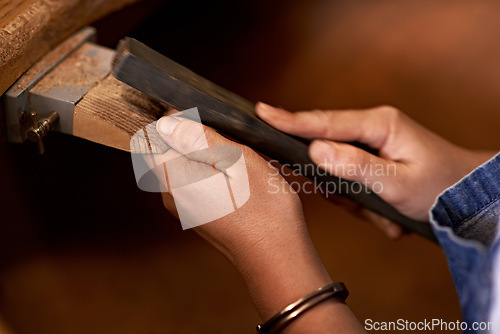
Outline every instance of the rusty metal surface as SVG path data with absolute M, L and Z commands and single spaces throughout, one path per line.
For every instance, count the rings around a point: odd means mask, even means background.
M 45 117 L 55 110 L 59 115 L 60 119 L 54 126 L 54 130 L 69 134 L 73 133 L 73 119 L 74 107 L 88 91 L 110 73 L 112 59 L 114 54 L 113 50 L 88 42 L 94 39 L 96 29 L 90 28 L 85 28 L 45 56 L 41 61 L 36 64 L 22 77 L 16 83 L 5 95 L 5 101 L 8 138 L 10 142 L 23 143 L 27 138 L 27 131 L 32 127 L 25 116 L 32 112 L 36 112 L 39 117 Z
M 38 62 L 29 69 L 4 95 L 6 131 L 10 142 L 22 143 L 27 139 L 26 133 L 30 126 L 29 122 L 20 122 L 23 112 L 29 112 L 28 94 L 30 89 L 40 81 L 43 76 L 47 74 L 71 54 L 76 49 L 86 42 L 95 40 L 95 28 L 87 27 L 81 30 L 65 41 L 48 53 Z
M 57 131 L 69 134 L 73 134 L 73 118 L 75 106 L 91 88 L 97 84 L 111 72 L 111 64 L 114 54 L 113 50 L 91 43 L 85 43 L 78 49 L 69 56 L 34 86 L 29 95 L 29 105 L 39 116 L 45 116 L 55 110 L 59 115 L 60 119 L 53 129 Z

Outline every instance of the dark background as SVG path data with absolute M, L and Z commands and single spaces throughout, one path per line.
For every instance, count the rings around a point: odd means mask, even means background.
M 293 110 L 320 108 L 363 108 L 386 104 L 394 105 L 434 131 L 456 143 L 471 148 L 497 149 L 500 142 L 499 124 L 500 90 L 500 25 L 497 2 L 396 0 L 308 1 L 215 1 L 174 0 L 141 2 L 96 23 L 100 43 L 112 47 L 125 35 L 133 36 L 198 73 L 252 101 L 261 100 Z M 258 320 L 239 276 L 222 257 L 191 231 L 182 231 L 179 224 L 163 207 L 159 196 L 137 190 L 129 154 L 65 135 L 52 133 L 46 139 L 47 154 L 38 157 L 31 142 L 20 145 L 2 144 L 0 178 L 0 316 L 13 333 L 252 333 Z M 459 308 L 444 257 L 437 246 L 414 236 L 395 242 L 387 240 L 375 228 L 350 216 L 340 208 L 317 196 L 302 196 L 311 235 L 333 279 L 346 282 L 351 290 L 350 305 L 360 320 L 390 321 L 400 318 L 416 321 L 435 318 L 453 321 L 460 319 Z

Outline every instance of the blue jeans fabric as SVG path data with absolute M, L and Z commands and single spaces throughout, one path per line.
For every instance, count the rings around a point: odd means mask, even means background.
M 431 223 L 434 231 L 446 255 L 452 277 L 456 288 L 463 314 L 463 321 L 468 323 L 488 321 L 492 304 L 492 292 L 494 280 L 500 280 L 500 277 L 493 277 L 493 267 L 495 256 L 500 254 L 500 242 L 497 238 L 497 232 L 500 216 L 500 154 L 497 155 L 440 195 L 431 210 Z

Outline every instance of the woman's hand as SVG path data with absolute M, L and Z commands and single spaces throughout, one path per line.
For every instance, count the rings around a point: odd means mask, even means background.
M 293 113 L 261 103 L 255 108 L 259 117 L 277 129 L 298 136 L 314 139 L 309 148 L 309 153 L 312 160 L 322 168 L 335 175 L 345 179 L 362 182 L 369 186 L 377 183 L 382 186 L 378 194 L 402 213 L 416 220 L 427 221 L 429 217 L 429 210 L 439 194 L 494 155 L 493 152 L 475 152 L 457 146 L 436 135 L 418 124 L 398 110 L 392 107 L 380 107 L 366 110 L 328 111 L 317 110 Z M 359 142 L 379 151 L 378 157 L 345 142 Z M 382 226 L 394 236 L 398 232 L 395 226 L 382 221 Z M 371 216 L 380 222 L 381 217 Z
M 191 184 L 193 180 L 199 180 L 217 173 L 224 173 L 230 184 L 235 184 L 248 178 L 250 195 L 247 202 L 228 215 L 198 226 L 193 229 L 224 254 L 243 276 L 253 301 L 263 320 L 267 320 L 287 305 L 319 288 L 332 282 L 317 254 L 308 234 L 298 196 L 271 165 L 248 147 L 237 144 L 221 136 L 211 129 L 184 118 L 167 116 L 160 119 L 157 124 L 157 129 L 162 137 L 172 148 L 162 156 L 155 157 L 157 177 L 169 191 L 162 194 L 165 206 L 175 215 L 177 210 L 197 210 L 196 204 L 203 191 L 199 186 L 191 193 L 183 193 L 181 198 L 176 198 L 176 192 L 171 190 L 177 184 Z M 360 325 L 345 304 L 333 299 L 322 304 L 290 326 L 289 333 L 333 332 L 341 328 L 347 333 L 360 331 Z M 243 153 L 246 169 L 231 170 L 226 168 L 234 159 L 231 153 L 225 154 L 221 147 L 228 147 L 227 152 L 234 152 L 233 148 L 238 148 Z M 210 198 L 223 198 L 213 189 L 209 189 Z M 197 154 L 209 148 L 212 154 Z M 160 168 L 166 160 L 170 167 Z M 217 150 L 223 154 L 214 154 Z
M 216 186 L 206 190 L 201 187 L 191 188 L 192 194 L 185 194 L 174 202 L 172 196 L 176 194 L 170 187 L 183 183 L 188 184 L 213 176 L 217 173 L 224 175 L 232 189 L 232 195 L 243 197 L 245 190 L 249 196 L 245 204 L 228 215 L 194 228 L 196 231 L 226 255 L 233 262 L 244 260 L 237 257 L 240 252 L 248 253 L 257 243 L 260 248 L 286 246 L 290 239 L 299 239 L 304 241 L 308 239 L 300 200 L 283 178 L 271 165 L 248 147 L 233 142 L 221 136 L 211 129 L 200 124 L 184 118 L 167 116 L 157 122 L 157 130 L 171 148 L 159 161 L 169 160 L 172 165 L 172 172 L 168 173 L 169 183 L 165 182 L 170 191 L 163 193 L 167 208 L 175 214 L 177 210 L 175 204 L 182 206 L 182 210 L 191 209 L 192 211 L 199 210 L 199 206 L 190 204 L 200 202 L 204 195 L 218 199 L 213 205 L 222 204 L 223 190 L 218 190 Z M 234 148 L 238 148 L 244 157 L 244 165 L 231 169 L 226 167 L 234 162 Z M 236 186 L 240 183 L 245 183 L 246 179 L 250 188 L 241 190 L 245 185 Z M 203 150 L 209 154 L 200 154 Z M 222 188 L 227 188 L 226 183 Z

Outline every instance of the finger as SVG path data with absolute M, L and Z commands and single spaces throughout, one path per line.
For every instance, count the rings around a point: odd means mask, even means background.
M 173 148 L 181 154 L 187 154 L 191 152 L 201 150 L 207 148 L 208 144 L 213 145 L 234 145 L 235 143 L 225 138 L 217 133 L 213 130 L 199 123 L 186 118 L 171 116 L 164 116 L 157 121 L 157 130 L 165 141 Z
M 389 238 L 394 240 L 400 238 L 404 233 L 403 228 L 390 220 L 377 214 L 374 212 L 367 209 L 361 209 L 360 215 L 366 220 L 371 222 Z
M 143 157 L 146 162 L 160 183 L 160 189 L 164 192 L 171 192 L 172 188 L 177 188 L 192 183 L 209 178 L 214 175 L 214 167 L 210 164 L 204 163 L 194 160 L 189 159 L 189 157 L 181 154 L 173 149 L 169 149 L 166 153 L 145 155 Z M 207 150 L 209 156 L 210 152 Z
M 189 159 L 188 157 L 172 149 L 166 153 L 155 157 L 155 161 L 158 165 L 153 170 L 159 181 L 162 189 L 168 189 L 168 195 L 163 191 L 162 197 L 165 207 L 175 216 L 179 218 L 184 229 L 194 227 L 211 221 L 213 217 L 218 217 L 222 212 L 226 214 L 228 206 L 233 204 L 232 200 L 236 195 L 231 196 L 228 190 L 228 186 L 221 172 L 216 176 L 213 165 Z
M 182 156 L 166 162 L 169 182 L 184 228 L 190 228 L 205 223 L 244 205 L 250 196 L 250 186 L 242 146 L 234 143 L 201 124 L 185 118 L 167 116 L 160 119 L 157 123 L 157 131 L 170 147 Z M 247 151 L 250 157 L 252 151 Z
M 391 107 L 381 107 L 372 109 L 360 110 L 328 111 L 319 110 L 294 112 L 294 113 L 259 102 L 256 107 L 256 112 L 259 117 L 274 127 L 284 132 L 303 137 L 310 138 L 319 138 L 340 141 L 355 141 L 363 143 L 377 149 L 381 148 L 389 136 L 393 133 L 392 129 L 394 122 L 399 114 L 397 110 Z
M 235 162 L 242 153 L 241 149 L 243 146 L 235 143 L 219 134 L 212 129 L 191 120 L 179 117 L 173 117 L 167 116 L 161 118 L 157 123 L 157 129 L 163 139 L 176 151 L 191 160 L 211 165 L 221 171 L 225 171 L 231 164 Z M 211 150 L 212 146 L 217 146 L 217 150 Z
M 400 238 L 404 233 L 403 228 L 388 219 L 377 214 L 344 197 L 337 195 L 329 197 L 332 202 L 339 205 L 353 215 L 363 220 L 371 223 L 374 225 L 389 238 L 394 240 Z
M 371 154 L 361 149 L 348 144 L 334 142 L 323 140 L 314 140 L 309 147 L 309 154 L 311 158 L 318 166 L 332 174 L 344 179 L 359 182 L 370 188 L 378 193 L 389 191 L 394 182 L 394 178 L 402 167 L 400 164 L 393 161 L 389 161 Z

